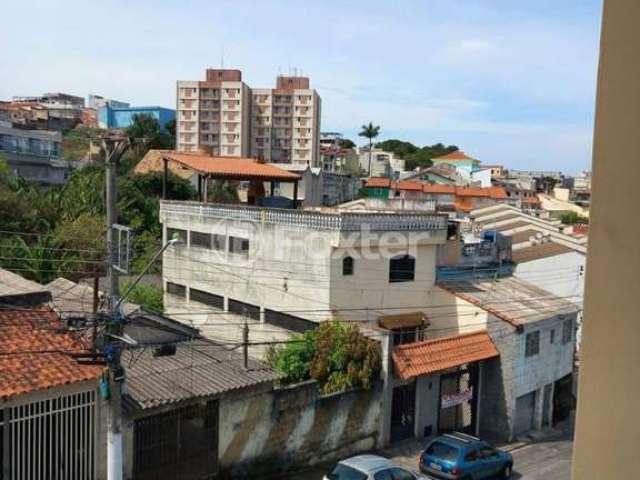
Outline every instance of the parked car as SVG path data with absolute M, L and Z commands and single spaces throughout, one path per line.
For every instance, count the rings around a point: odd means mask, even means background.
M 429 477 L 408 470 L 397 465 L 388 459 L 374 455 L 359 455 L 341 461 L 337 463 L 330 473 L 325 476 L 323 480 L 430 480 Z
M 419 461 L 420 471 L 437 479 L 454 480 L 474 480 L 498 477 L 499 478 L 510 479 L 512 474 L 513 459 L 511 454 L 492 447 L 486 442 L 476 437 L 457 432 L 449 434 L 444 434 L 431 441 L 421 455 Z

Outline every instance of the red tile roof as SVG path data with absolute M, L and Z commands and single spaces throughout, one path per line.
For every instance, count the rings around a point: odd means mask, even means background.
M 62 324 L 57 314 L 48 307 L 40 306 L 30 310 L 0 310 L 0 398 L 6 398 L 25 393 L 98 378 L 104 369 L 100 366 L 79 364 L 70 354 L 86 351 L 86 347 L 74 333 L 56 331 Z
M 486 331 L 433 339 L 420 342 L 401 345 L 396 348 L 393 353 L 393 359 L 396 371 L 399 377 L 404 380 L 414 377 L 434 373 L 465 364 L 499 356 L 499 352 Z
M 431 184 L 423 184 L 423 192 L 427 193 L 442 194 L 455 194 L 457 188 L 453 185 Z
M 432 159 L 434 160 L 475 160 L 474 158 L 470 157 L 467 155 L 462 151 L 455 151 L 445 155 Z
M 389 188 L 391 185 L 391 180 L 390 178 L 380 177 L 372 177 L 367 180 L 367 182 L 366 186 L 372 188 Z
M 394 188 L 401 190 L 410 191 L 422 191 L 423 189 L 423 184 L 419 182 L 409 181 L 402 181 L 395 183 Z
M 202 174 L 209 174 L 214 178 L 225 178 L 243 180 L 259 179 L 272 180 L 292 181 L 300 179 L 300 176 L 288 171 L 269 164 L 259 163 L 254 159 L 238 157 L 231 157 L 213 156 L 201 153 L 191 153 L 171 151 L 162 155 L 164 157 L 188 167 Z

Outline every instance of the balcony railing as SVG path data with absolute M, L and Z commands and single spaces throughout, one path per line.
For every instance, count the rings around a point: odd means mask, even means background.
M 263 223 L 280 224 L 304 227 L 319 230 L 344 231 L 359 231 L 366 229 L 373 231 L 418 231 L 447 230 L 447 216 L 431 213 L 371 213 L 349 212 L 318 212 L 254 207 L 242 205 L 230 205 L 208 204 L 196 202 L 174 201 L 161 201 L 160 214 L 175 214 Z

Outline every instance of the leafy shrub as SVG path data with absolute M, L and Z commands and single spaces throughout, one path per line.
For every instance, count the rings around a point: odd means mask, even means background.
M 283 347 L 270 349 L 267 354 L 267 360 L 271 366 L 285 375 L 288 382 L 298 382 L 310 379 L 317 380 L 322 393 L 327 394 L 359 387 L 370 388 L 381 367 L 381 355 L 378 343 L 365 337 L 355 325 L 334 320 L 321 323 L 317 329 L 295 337 Z

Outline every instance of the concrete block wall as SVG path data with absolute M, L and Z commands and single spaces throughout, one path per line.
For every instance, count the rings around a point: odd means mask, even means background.
M 318 395 L 315 381 L 251 396 L 229 396 L 220 400 L 219 453 L 221 478 L 236 478 L 276 472 L 320 462 L 335 460 L 378 447 L 381 387 L 377 384 L 372 390 L 358 390 L 327 396 Z

